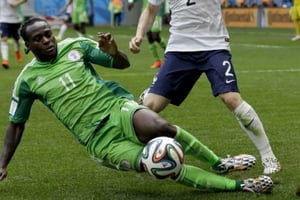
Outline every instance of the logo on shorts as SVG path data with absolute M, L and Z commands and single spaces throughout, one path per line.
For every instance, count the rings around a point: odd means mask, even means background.
M 232 82 L 233 82 L 237 81 L 233 79 L 234 80 L 227 80 L 226 78 L 226 84 L 228 84 Z

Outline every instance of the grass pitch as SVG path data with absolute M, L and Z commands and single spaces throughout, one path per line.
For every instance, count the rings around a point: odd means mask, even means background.
M 300 42 L 291 42 L 291 38 L 294 34 L 294 30 L 288 29 L 252 29 L 230 28 L 232 57 L 242 95 L 256 110 L 264 124 L 274 151 L 282 165 L 282 172 L 271 176 L 275 183 L 274 188 L 271 194 L 256 194 L 241 192 L 226 193 L 222 192 L 215 193 L 198 190 L 179 185 L 170 180 L 154 180 L 146 174 L 125 173 L 109 169 L 99 165 L 90 159 L 85 150 L 40 102 L 35 102 L 21 142 L 9 166 L 7 179 L 0 183 L 0 199 L 7 200 L 26 199 L 30 200 L 41 199 L 68 199 L 131 200 L 153 200 L 160 199 L 173 200 L 220 199 L 224 200 L 263 199 L 297 199 L 296 191 L 300 184 L 299 151 L 300 153 L 299 137 L 300 71 L 299 57 L 300 47 Z M 207 78 L 203 75 L 196 85 L 187 99 L 180 107 L 170 106 L 160 114 L 169 121 L 186 129 L 221 156 L 232 155 L 243 153 L 251 154 L 257 157 L 257 166 L 252 170 L 247 172 L 231 173 L 228 177 L 243 179 L 261 174 L 263 170 L 257 150 L 240 128 L 233 116 L 218 98 L 212 96 Z M 121 71 L 96 67 L 101 76 L 106 79 L 111 79 L 118 82 L 135 95 L 137 100 L 139 95 L 151 82 L 156 70 L 149 68 L 153 61 L 145 38 L 141 54 L 135 55 L 131 54 L 128 49 L 128 42 L 135 32 L 135 27 L 123 27 L 113 28 L 101 26 L 87 29 L 89 33 L 96 35 L 98 31 L 111 32 L 118 43 L 119 48 L 127 52 L 131 62 L 131 68 Z M 0 102 L 0 119 L 0 141 L 1 147 L 8 121 L 8 110 L 14 81 L 21 69 L 34 55 L 26 55 L 22 64 L 16 64 L 12 45 L 10 45 L 10 56 L 11 66 L 9 70 L 0 69 L 0 89 L 1 95 Z M 208 168 L 192 158 L 187 156 L 186 163 Z M 66 32 L 66 37 L 76 37 L 75 32 L 71 29 Z M 166 26 L 161 34 L 167 39 L 169 34 Z

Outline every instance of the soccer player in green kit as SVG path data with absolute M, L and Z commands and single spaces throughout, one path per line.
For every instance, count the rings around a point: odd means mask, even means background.
M 88 0 L 69 0 L 61 11 L 61 12 L 65 12 L 68 7 L 68 6 L 72 5 L 72 23 L 74 26 L 74 28 L 77 32 L 78 36 L 83 36 L 91 38 L 93 38 L 93 36 L 86 33 L 86 24 L 88 24 L 89 20 L 89 16 L 93 16 L 94 14 L 94 7 L 93 0 L 89 0 L 90 8 L 90 15 L 88 12 Z
M 252 168 L 255 163 L 255 158 L 250 155 L 240 155 L 233 157 L 221 158 L 216 155 L 207 147 L 189 133 L 178 126 L 172 125 L 163 119 L 159 115 L 145 107 L 137 104 L 133 99 L 132 95 L 115 82 L 104 80 L 98 75 L 91 64 L 95 64 L 110 68 L 124 69 L 130 66 L 127 56 L 119 50 L 114 40 L 110 34 L 98 33 L 98 43 L 87 38 L 67 39 L 57 44 L 50 26 L 44 18 L 33 17 L 24 22 L 21 28 L 21 35 L 25 42 L 26 52 L 31 51 L 36 57 L 27 64 L 17 78 L 14 86 L 9 114 L 10 122 L 7 129 L 0 159 L 0 181 L 7 177 L 7 167 L 23 135 L 25 124 L 28 119 L 33 102 L 38 99 L 53 112 L 58 119 L 66 126 L 79 142 L 85 147 L 92 158 L 107 166 L 120 170 L 133 170 L 137 172 L 143 172 L 141 161 L 141 151 L 149 140 L 159 136 L 165 136 L 174 138 L 181 144 L 186 155 L 192 155 L 197 159 L 210 166 L 215 172 L 224 173 L 237 170 L 246 170 Z M 194 166 L 184 164 L 178 176 L 173 179 L 178 183 L 192 187 L 226 191 L 241 191 L 262 192 L 271 191 L 273 181 L 267 176 L 262 176 L 241 180 L 236 180 L 217 175 Z
M 162 61 L 158 52 L 158 46 L 165 50 L 166 46 L 165 38 L 161 37 L 160 33 L 162 30 L 162 19 L 165 14 L 169 13 L 169 9 L 168 6 L 167 1 L 164 1 L 164 5 L 156 16 L 154 20 L 153 24 L 151 28 L 147 33 L 147 38 L 149 45 L 149 49 L 151 54 L 155 60 L 155 62 L 149 67 L 153 69 L 160 68 L 162 64 Z M 131 10 L 134 6 L 134 4 L 139 0 L 128 0 L 128 9 Z M 146 8 L 148 1 L 149 0 L 142 0 L 142 11 Z

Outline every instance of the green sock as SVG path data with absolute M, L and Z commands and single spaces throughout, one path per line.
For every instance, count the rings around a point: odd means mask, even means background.
M 220 158 L 212 151 L 207 147 L 204 145 L 197 139 L 192 135 L 183 129 L 178 126 L 176 126 L 177 130 L 177 135 L 176 133 L 175 140 L 176 140 L 182 145 L 184 152 L 187 155 L 191 155 L 195 157 L 201 161 L 209 165 L 210 166 L 217 165 L 221 163 Z
M 166 43 L 164 39 L 162 37 L 161 40 L 159 43 L 160 47 L 165 50 L 166 48 Z
M 149 48 L 150 52 L 155 59 L 155 61 L 160 60 L 160 59 L 157 49 L 157 45 L 155 42 L 151 44 L 149 44 Z
M 199 189 L 211 189 L 217 191 L 232 191 L 241 190 L 240 185 L 243 181 L 238 181 L 214 174 L 197 167 L 185 164 L 181 170 L 178 176 L 175 181 L 178 183 L 191 187 Z
M 165 39 L 163 38 L 161 38 L 159 44 L 159 45 L 162 49 L 166 49 L 167 45 Z

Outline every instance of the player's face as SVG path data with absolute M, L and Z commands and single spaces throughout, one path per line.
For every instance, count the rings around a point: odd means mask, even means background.
M 57 44 L 54 36 L 50 26 L 45 22 L 41 21 L 38 21 L 27 27 L 26 31 L 28 40 L 25 44 L 33 53 L 39 61 L 49 61 L 56 57 L 57 53 Z

